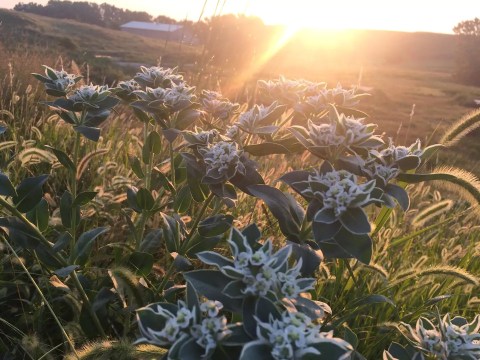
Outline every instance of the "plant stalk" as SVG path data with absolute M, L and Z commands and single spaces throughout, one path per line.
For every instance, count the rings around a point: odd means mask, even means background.
M 195 218 L 194 222 L 191 229 L 186 238 L 179 251 L 179 253 L 183 256 L 188 249 L 188 246 L 206 210 L 213 199 L 215 195 L 211 192 L 210 194 L 203 204 L 202 207 L 196 215 Z
M 43 235 L 37 227 L 33 224 L 21 213 L 12 205 L 7 202 L 3 197 L 0 197 L 0 205 L 4 207 L 12 213 L 16 217 L 20 220 L 36 235 L 38 240 L 45 246 L 50 249 L 52 245 Z M 86 306 L 99 333 L 103 336 L 105 336 L 105 333 L 96 314 L 93 310 L 92 306 L 85 291 L 83 287 L 78 279 L 75 269 L 71 274 L 74 281 L 75 286 L 79 292 Z M 57 253 L 53 253 L 52 256 L 63 266 L 68 266 L 69 264 L 61 255 Z
M 73 157 L 73 162 L 75 170 L 76 171 L 72 171 L 70 180 L 71 182 L 72 197 L 73 201 L 76 199 L 77 193 L 77 169 L 78 161 L 80 146 L 80 133 L 77 132 L 75 139 Z M 74 248 L 76 241 L 77 219 L 77 215 L 76 206 L 72 206 L 71 213 L 71 225 L 72 239 L 70 245 L 70 251 L 69 262 L 73 264 Z
M 6 239 L 2 235 L 1 238 L 12 253 L 17 259 L 19 264 L 25 272 L 47 307 L 58 326 L 63 336 L 69 345 L 72 351 L 78 359 L 79 357 L 77 353 L 74 345 L 72 341 L 66 332 L 58 317 L 56 315 L 48 300 L 45 297 L 42 291 L 36 282 L 33 278 L 30 273 L 21 260 L 16 252 Z

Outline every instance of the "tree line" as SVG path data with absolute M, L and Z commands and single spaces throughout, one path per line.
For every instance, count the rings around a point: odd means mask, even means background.
M 50 0 L 45 6 L 34 2 L 25 3 L 21 2 L 15 5 L 14 10 L 31 13 L 54 18 L 69 19 L 114 29 L 118 29 L 123 24 L 132 21 L 136 21 L 170 23 L 176 23 L 177 21 L 167 16 L 162 15 L 155 17 L 144 11 L 132 11 L 127 9 L 123 9 L 106 3 L 100 4 L 84 1 L 70 1 Z

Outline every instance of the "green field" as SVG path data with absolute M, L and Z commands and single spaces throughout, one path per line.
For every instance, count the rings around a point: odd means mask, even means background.
M 454 79 L 456 38 L 450 35 L 367 31 L 330 34 L 312 31 L 300 33 L 267 57 L 258 54 L 240 69 L 227 66 L 201 46 L 168 43 L 75 22 L 0 10 L 0 289 L 0 359 L 167 359 L 188 359 L 453 360 L 480 359 L 480 225 L 479 110 L 474 109 L 474 99 L 480 99 L 480 88 L 458 84 Z M 140 69 L 134 64 L 157 65 L 165 68 Z M 89 87 L 89 81 L 110 87 Z M 230 99 L 202 90 L 219 91 Z M 121 83 L 134 76 L 136 83 Z M 277 80 L 282 75 L 293 81 Z M 467 113 L 462 123 L 454 123 Z

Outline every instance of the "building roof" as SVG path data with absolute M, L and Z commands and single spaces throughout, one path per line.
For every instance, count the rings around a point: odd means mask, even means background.
M 178 30 L 182 28 L 182 25 L 170 24 L 159 23 L 143 22 L 136 21 L 132 21 L 127 23 L 120 26 L 121 28 L 128 29 L 132 29 L 147 30 L 163 32 L 173 32 Z

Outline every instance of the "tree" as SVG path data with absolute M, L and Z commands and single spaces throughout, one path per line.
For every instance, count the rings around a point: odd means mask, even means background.
M 468 84 L 475 85 L 480 85 L 480 18 L 476 18 L 472 20 L 462 21 L 453 28 L 454 33 L 458 35 L 457 67 L 455 75 L 457 79 Z

